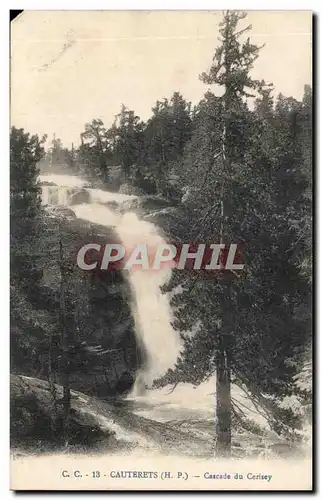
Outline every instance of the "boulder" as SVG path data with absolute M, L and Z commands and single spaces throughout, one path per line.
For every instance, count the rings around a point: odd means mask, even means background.
M 57 439 L 63 437 L 63 415 L 64 411 L 63 406 L 60 401 L 63 395 L 62 387 L 55 384 L 56 396 L 57 400 L 56 407 L 57 409 L 55 431 L 54 437 L 51 426 L 52 420 L 52 396 L 48 382 L 35 378 L 16 375 L 11 375 L 10 382 L 10 399 L 11 445 L 27 443 L 34 444 L 38 442 L 53 442 Z M 97 418 L 89 412 L 82 412 L 77 403 L 80 398 L 79 393 L 71 392 L 72 401 L 69 428 L 70 444 L 76 444 L 87 445 L 94 444 L 100 439 L 110 437 L 110 432 L 102 429 Z
M 69 201 L 70 205 L 77 205 L 85 203 L 90 203 L 91 199 L 90 194 L 86 189 L 76 189 L 78 190 L 73 190 L 71 194 L 70 193 L 70 197 Z
M 132 185 L 128 183 L 125 183 L 120 186 L 119 191 L 120 194 L 133 195 L 139 196 L 143 194 L 143 190 L 140 188 Z
M 129 392 L 132 388 L 134 383 L 134 379 L 132 374 L 128 371 L 124 371 L 121 376 L 116 386 L 116 389 L 118 393 L 124 393 Z
M 119 210 L 123 213 L 131 211 L 132 212 L 136 212 L 145 213 L 145 214 L 154 210 L 158 210 L 174 206 L 172 202 L 160 196 L 150 195 L 144 195 L 134 199 L 126 200 L 122 203 Z
M 101 204 L 114 211 L 117 211 L 119 207 L 119 203 L 113 200 L 111 201 L 109 201 L 102 203 Z

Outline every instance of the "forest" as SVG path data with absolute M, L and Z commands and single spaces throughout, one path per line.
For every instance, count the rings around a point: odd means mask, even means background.
M 175 365 L 153 383 L 154 390 L 168 386 L 174 391 L 181 382 L 198 386 L 215 376 L 214 415 L 214 452 L 216 456 L 231 456 L 235 425 L 249 429 L 250 425 L 241 407 L 232 396 L 232 386 L 240 387 L 267 417 L 272 430 L 291 442 L 301 441 L 304 420 L 311 422 L 312 400 L 312 90 L 309 84 L 304 87 L 302 100 L 280 94 L 273 83 L 252 79 L 252 69 L 262 50 L 251 42 L 251 27 L 241 28 L 246 16 L 240 12 L 226 11 L 220 24 L 220 41 L 207 71 L 198 76 L 205 85 L 204 97 L 197 103 L 187 102 L 178 90 L 156 102 L 147 122 L 123 105 L 111 126 L 106 126 L 99 117 L 84 125 L 79 144 L 65 147 L 58 134 L 49 140 L 12 126 L 10 135 L 11 305 L 12 438 L 14 443 L 37 439 L 70 443 L 80 433 L 83 444 L 88 425 L 72 406 L 73 390 L 95 397 L 98 407 L 108 401 L 119 415 L 123 396 L 129 392 L 145 359 L 144 349 L 137 345 L 134 322 L 130 308 L 130 288 L 121 273 L 95 274 L 85 277 L 72 262 L 73 248 L 90 237 L 100 242 L 106 240 L 106 229 L 62 213 L 51 217 L 41 203 L 40 173 L 75 175 L 85 179 L 91 188 L 137 196 L 141 202 L 158 209 L 158 199 L 163 209 L 154 210 L 151 220 L 169 239 L 179 242 L 242 244 L 245 272 L 233 279 L 174 269 L 170 281 L 162 287 L 162 293 L 170 293 L 174 329 L 180 333 L 183 347 Z M 45 409 L 20 385 L 19 376 L 30 377 L 48 383 L 48 398 Z M 300 403 L 296 408 L 283 406 L 282 402 L 295 396 Z M 43 419 L 43 427 L 33 425 L 35 412 Z M 116 236 L 112 227 L 109 234 L 115 240 Z M 96 422 L 95 431 L 102 433 Z

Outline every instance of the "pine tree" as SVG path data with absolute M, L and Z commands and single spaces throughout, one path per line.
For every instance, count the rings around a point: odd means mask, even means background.
M 140 163 L 143 137 L 142 134 L 143 128 L 143 124 L 133 110 L 129 110 L 122 104 L 121 111 L 117 116 L 114 125 L 114 148 L 113 152 L 114 158 L 117 164 L 121 164 L 125 179 L 129 179 L 133 177 L 134 173 L 134 167 Z
M 107 135 L 107 131 L 101 119 L 94 119 L 89 123 L 85 123 L 85 130 L 81 135 L 81 144 L 78 155 L 81 163 L 82 163 L 85 175 L 94 181 L 100 181 L 104 183 L 108 181 L 108 162 L 109 148 Z
M 144 151 L 143 160 L 147 169 L 152 175 L 157 185 L 158 192 L 167 196 L 169 188 L 169 178 L 172 172 L 176 173 L 177 167 L 177 162 L 180 160 L 187 142 L 191 136 L 192 125 L 191 120 L 191 104 L 187 102 L 179 92 L 175 92 L 170 100 L 166 99 L 157 102 L 152 109 L 153 115 L 147 122 L 144 133 Z
M 221 44 L 215 53 L 214 62 L 208 74 L 204 73 L 201 78 L 205 83 L 218 85 L 224 88 L 223 95 L 220 101 L 223 121 L 221 144 L 221 160 L 222 170 L 220 174 L 220 219 L 219 241 L 222 245 L 227 237 L 225 233 L 227 219 L 231 210 L 227 205 L 230 203 L 229 188 L 228 184 L 232 175 L 232 167 L 234 162 L 243 159 L 243 131 L 239 129 L 243 107 L 243 98 L 250 97 L 249 90 L 258 88 L 258 82 L 253 81 L 249 76 L 249 72 L 258 56 L 259 48 L 251 44 L 248 38 L 244 43 L 239 43 L 239 37 L 252 28 L 249 26 L 237 33 L 236 29 L 239 21 L 245 18 L 245 14 L 227 11 L 220 26 Z M 230 320 L 230 310 L 233 305 L 231 298 L 231 288 L 229 284 L 222 294 L 221 309 L 221 323 L 217 333 L 216 359 L 216 415 L 217 419 L 216 430 L 216 454 L 220 456 L 230 455 L 231 441 L 231 365 L 230 338 L 234 327 Z
M 66 162 L 65 153 L 61 139 L 58 138 L 57 139 L 55 133 L 52 142 L 52 147 L 51 147 L 49 152 L 50 158 L 50 168 L 52 172 L 63 173 L 66 171 Z
M 175 271 L 166 290 L 170 290 L 181 284 L 181 291 L 172 298 L 175 315 L 174 327 L 183 333 L 185 347 L 174 370 L 157 383 L 176 382 L 180 381 L 200 383 L 216 372 L 216 456 L 230 455 L 231 439 L 231 418 L 236 409 L 232 406 L 230 386 L 232 382 L 246 388 L 257 402 L 265 406 L 270 415 L 270 423 L 279 432 L 299 423 L 287 412 L 283 415 L 278 406 L 266 397 L 268 393 L 279 399 L 291 393 L 295 369 L 289 361 L 305 343 L 307 324 L 295 314 L 300 303 L 307 300 L 307 289 L 300 277 L 298 267 L 287 250 L 295 240 L 295 232 L 290 230 L 289 208 L 296 205 L 295 198 L 305 187 L 298 177 L 300 166 L 298 160 L 299 132 L 289 109 L 285 119 L 290 121 L 286 128 L 278 106 L 274 110 L 270 87 L 249 77 L 249 72 L 260 50 L 248 41 L 240 42 L 239 37 L 247 32 L 250 27 L 237 32 L 237 22 L 245 17 L 242 13 L 226 12 L 221 26 L 222 44 L 216 51 L 214 61 L 208 74 L 202 74 L 203 81 L 223 87 L 222 95 L 217 97 L 209 91 L 196 109 L 194 115 L 195 131 L 186 149 L 181 173 L 190 186 L 194 195 L 185 204 L 186 220 L 185 231 L 175 228 L 183 239 L 205 243 L 243 243 L 245 248 L 246 279 L 227 280 L 205 279 L 197 273 Z M 249 111 L 246 100 L 256 90 L 259 96 L 254 111 Z M 287 189 L 283 201 L 280 185 L 284 174 L 295 189 Z M 194 327 L 198 330 L 192 338 L 185 333 Z M 292 162 L 299 168 L 287 170 Z
M 40 187 L 38 181 L 38 169 L 37 165 L 44 152 L 43 145 L 45 138 L 41 140 L 35 135 L 31 136 L 22 129 L 12 127 L 10 137 L 10 200 L 11 234 L 11 276 L 13 280 L 18 279 L 27 287 L 32 277 L 36 280 L 39 275 L 36 264 L 35 259 L 30 258 L 36 241 L 39 220 L 40 208 Z

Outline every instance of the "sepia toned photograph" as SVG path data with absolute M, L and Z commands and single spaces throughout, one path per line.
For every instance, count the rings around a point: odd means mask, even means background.
M 25 10 L 11 19 L 10 34 L 10 489 L 16 491 L 313 491 L 313 333 L 312 212 L 313 205 L 312 124 L 312 42 L 313 16 L 311 11 L 227 10 Z

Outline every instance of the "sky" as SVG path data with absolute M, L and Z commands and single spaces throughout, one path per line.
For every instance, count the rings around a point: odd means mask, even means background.
M 223 15 L 220 11 L 24 11 L 11 25 L 11 124 L 32 133 L 45 134 L 51 139 L 54 133 L 69 147 L 73 143 L 78 146 L 85 123 L 100 117 L 106 126 L 110 126 L 123 103 L 145 120 L 151 115 L 151 109 L 156 100 L 171 96 L 175 90 L 181 92 L 186 99 L 194 104 L 198 102 L 209 87 L 199 81 L 198 75 L 210 67 L 215 48 L 218 44 L 218 25 Z M 249 35 L 253 43 L 263 46 L 251 76 L 274 83 L 275 92 L 301 99 L 304 85 L 311 82 L 311 13 L 307 11 L 250 11 L 241 28 L 247 23 L 253 26 Z

